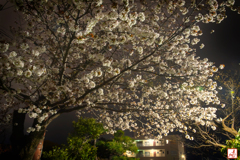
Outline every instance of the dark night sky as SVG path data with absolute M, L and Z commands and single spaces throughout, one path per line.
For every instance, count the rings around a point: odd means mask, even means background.
M 233 12 L 227 9 L 227 13 L 228 17 L 222 23 L 218 24 L 209 24 L 205 25 L 205 24 L 201 25 L 201 29 L 203 30 L 203 35 L 199 38 L 202 40 L 198 43 L 204 43 L 205 47 L 202 49 L 198 49 L 196 54 L 202 58 L 208 58 L 210 61 L 215 62 L 216 66 L 219 66 L 219 64 L 223 64 L 227 65 L 225 69 L 235 69 L 231 67 L 233 66 L 231 65 L 238 65 L 240 62 L 240 52 L 239 48 L 240 44 L 240 15 L 236 13 L 238 12 Z M 212 29 L 216 31 L 215 32 L 211 34 L 210 33 Z
M 228 18 L 224 20 L 221 24 L 205 24 L 200 26 L 203 31 L 203 35 L 200 37 L 201 41 L 200 40 L 199 45 L 204 42 L 205 46 L 202 50 L 197 49 L 197 56 L 201 56 L 201 59 L 205 58 L 209 58 L 209 60 L 216 63 L 216 66 L 219 66 L 219 64 L 223 64 L 227 65 L 225 69 L 232 69 L 232 70 L 236 69 L 231 66 L 240 64 L 240 55 L 239 51 L 240 41 L 240 15 L 234 12 L 228 10 L 227 14 Z M 71 132 L 73 128 L 71 123 L 73 120 L 77 120 L 75 113 L 69 113 L 67 114 L 63 114 L 51 123 L 47 129 L 48 130 L 46 134 L 46 139 L 58 143 L 65 143 L 69 132 Z M 0 29 L 6 29 L 6 26 L 13 23 L 13 14 L 11 14 L 11 11 L 5 11 L 0 13 Z M 209 34 L 212 29 L 216 30 L 213 34 Z M 30 121 L 25 125 L 30 127 Z M 10 127 L 9 130 L 10 133 Z

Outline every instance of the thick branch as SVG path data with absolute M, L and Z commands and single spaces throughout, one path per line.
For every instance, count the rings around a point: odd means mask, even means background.
M 232 134 L 234 137 L 238 134 L 236 130 L 233 128 L 229 128 L 229 127 L 225 125 L 225 120 L 234 112 L 231 113 L 224 118 L 221 123 L 223 128 L 222 129 L 227 132 Z

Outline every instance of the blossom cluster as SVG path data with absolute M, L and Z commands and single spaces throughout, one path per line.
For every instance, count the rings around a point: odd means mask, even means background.
M 28 24 L 25 30 L 12 30 L 18 35 L 14 43 L 0 43 L 0 51 L 5 54 L 0 58 L 1 91 L 7 92 L 6 96 L 11 97 L 11 101 L 25 104 L 25 107 L 18 106 L 18 114 L 27 113 L 30 118 L 37 119 L 38 123 L 35 127 L 28 128 L 27 132 L 39 131 L 43 122 L 52 118 L 54 114 L 77 110 L 79 115 L 90 112 L 108 128 L 110 134 L 114 134 L 117 129 L 137 131 L 138 135 L 148 136 L 152 131 L 159 134 L 158 139 L 176 130 L 183 133 L 187 130 L 197 131 L 190 126 L 196 122 L 216 129 L 210 121 L 217 119 L 215 107 L 203 107 L 202 102 L 206 105 L 218 105 L 225 106 L 218 99 L 217 83 L 210 78 L 219 70 L 214 63 L 196 56 L 196 46 L 201 40 L 197 37 L 203 34 L 198 23 L 220 23 L 225 17 L 225 7 L 233 7 L 233 1 L 229 0 L 219 5 L 216 0 L 209 0 L 205 3 L 195 4 L 183 0 L 171 1 L 140 1 L 126 0 L 109 2 L 100 0 L 91 3 L 87 1 L 69 1 L 65 0 L 61 2 L 54 0 L 52 1 L 35 1 L 29 4 L 36 6 L 31 8 L 26 7 L 22 11 Z M 202 13 L 201 8 L 208 9 L 209 13 Z M 187 133 L 185 138 L 193 140 Z M 204 44 L 202 43 L 197 47 L 204 48 Z M 220 65 L 219 69 L 223 69 L 225 65 Z M 186 125 L 184 121 L 192 122 Z

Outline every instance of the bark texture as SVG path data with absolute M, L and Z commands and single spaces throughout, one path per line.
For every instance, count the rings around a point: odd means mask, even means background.
M 44 127 L 39 131 L 32 132 L 28 135 L 24 135 L 24 126 L 25 118 L 26 114 L 20 113 L 19 113 L 16 111 L 15 110 L 13 114 L 12 129 L 11 141 L 12 147 L 12 153 L 13 159 L 24 160 L 32 160 L 38 145 L 42 139 L 44 139 L 45 128 Z

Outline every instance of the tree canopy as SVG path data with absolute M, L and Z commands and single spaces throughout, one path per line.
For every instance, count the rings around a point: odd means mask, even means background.
M 43 158 L 53 160 L 73 160 L 77 159 L 90 160 L 95 160 L 95 159 L 97 155 L 97 147 L 90 144 L 90 142 L 94 140 L 94 139 L 98 139 L 105 131 L 102 124 L 95 121 L 95 119 L 89 118 L 91 119 L 86 119 L 80 118 L 77 122 L 73 122 L 74 129 L 73 133 L 70 134 L 67 140 L 68 145 L 62 145 L 62 147 L 54 147 L 52 151 L 42 153 L 44 154 Z
M 18 27 L 11 27 L 11 31 L 14 36 L 13 40 L 4 39 L 0 44 L 0 66 L 1 118 L 1 125 L 5 126 L 12 122 L 13 126 L 12 142 L 14 142 L 14 150 L 24 159 L 30 159 L 47 126 L 62 113 L 77 111 L 79 115 L 89 112 L 113 134 L 119 129 L 124 130 L 137 131 L 138 135 L 147 135 L 153 132 L 158 133 L 158 139 L 172 131 L 196 130 L 189 125 L 198 122 L 205 125 L 207 121 L 216 119 L 216 107 L 207 107 L 202 105 L 221 104 L 216 94 L 217 84 L 212 78 L 213 74 L 219 69 L 206 59 L 196 58 L 196 47 L 204 48 L 204 44 L 199 44 L 199 37 L 203 34 L 198 23 L 219 23 L 226 18 L 226 7 L 237 10 L 233 0 L 227 0 L 220 3 L 216 0 L 154 0 L 150 1 L 142 0 L 69 0 L 10 0 L 23 15 L 25 24 Z M 34 119 L 32 126 L 27 129 L 29 136 L 23 135 L 25 114 Z M 198 90 L 200 86 L 204 86 L 204 90 Z M 189 135 L 185 135 L 187 139 L 192 139 Z M 28 155 L 22 150 L 29 150 Z M 220 65 L 221 70 L 225 65 Z M 21 143 L 21 147 L 15 147 Z
M 240 110 L 239 104 L 240 100 L 239 93 L 239 86 L 240 88 L 239 78 L 240 74 L 239 69 L 239 65 L 235 70 L 231 70 L 219 72 L 213 78 L 222 86 L 219 86 L 220 91 L 217 93 L 220 100 L 223 104 L 222 104 L 220 109 L 218 109 L 218 113 L 219 119 L 214 121 L 208 121 L 206 125 L 203 125 L 199 123 L 195 123 L 194 126 L 196 126 L 196 133 L 191 132 L 188 134 L 194 135 L 195 139 L 195 143 L 187 143 L 189 147 L 198 148 L 212 148 L 214 147 L 219 150 L 219 154 L 222 148 L 226 148 L 224 150 L 225 153 L 227 147 L 231 146 L 230 142 L 234 142 L 238 134 L 237 130 L 240 128 L 239 121 L 239 113 L 240 115 L 239 108 Z M 226 141 L 229 141 L 229 143 L 226 144 Z
M 103 158 L 107 158 L 112 157 L 112 159 L 117 160 L 124 160 L 131 159 L 131 157 L 128 158 L 125 154 L 130 151 L 132 153 L 133 153 L 137 154 L 138 150 L 138 148 L 136 145 L 136 144 L 132 138 L 128 136 L 125 136 L 123 131 L 119 130 L 116 130 L 118 131 L 114 134 L 114 138 L 110 141 L 104 141 L 102 140 L 98 141 L 97 145 L 98 149 L 98 157 Z

